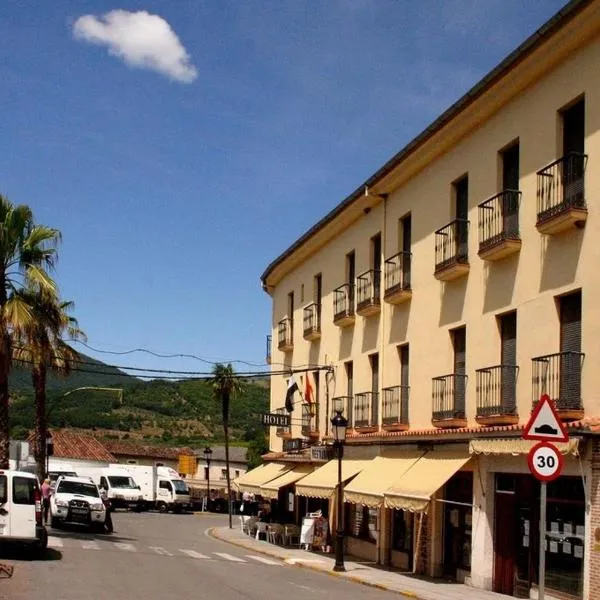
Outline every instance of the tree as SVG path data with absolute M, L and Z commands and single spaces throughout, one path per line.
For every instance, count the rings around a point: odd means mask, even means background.
M 46 382 L 48 371 L 67 376 L 70 372 L 74 362 L 79 359 L 78 353 L 65 341 L 65 337 L 72 339 L 86 339 L 78 324 L 77 320 L 69 314 L 74 307 L 74 302 L 60 301 L 55 293 L 45 291 L 38 286 L 31 286 L 23 290 L 15 292 L 15 297 L 19 297 L 23 303 L 31 308 L 32 318 L 23 323 L 16 321 L 12 324 L 14 341 L 13 358 L 31 366 L 32 380 L 35 397 L 35 435 L 34 452 L 39 477 L 46 473 L 46 441 L 48 430 L 48 416 L 46 406 Z
M 54 267 L 57 255 L 56 247 L 60 240 L 60 234 L 58 230 L 35 224 L 31 209 L 24 205 L 15 206 L 4 196 L 0 194 L 0 468 L 9 468 L 9 389 L 8 380 L 12 359 L 12 335 L 15 324 L 22 326 L 33 319 L 32 307 L 22 300 L 18 292 L 28 285 L 34 285 L 45 292 L 56 293 L 56 285 L 48 272 Z
M 231 488 L 229 462 L 229 416 L 230 400 L 242 391 L 242 384 L 240 380 L 237 376 L 231 364 L 226 365 L 219 363 L 214 366 L 210 382 L 215 398 L 221 403 L 224 438 L 226 469 L 226 476 L 228 507 L 229 523 L 229 528 L 232 529 L 231 496 Z

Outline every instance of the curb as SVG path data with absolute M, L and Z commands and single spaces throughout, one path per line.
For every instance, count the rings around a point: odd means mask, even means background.
M 355 583 L 385 591 L 398 594 L 414 600 L 425 600 L 413 592 L 406 590 L 398 590 L 384 584 L 374 583 L 363 579 L 359 576 L 353 575 L 345 575 L 341 573 L 309 564 L 297 563 L 290 564 L 286 563 L 289 566 L 298 567 L 327 575 L 333 577 L 346 580 Z M 284 561 L 279 554 L 262 549 L 258 549 L 253 546 L 245 544 L 237 540 L 228 539 L 219 534 L 217 528 L 212 527 L 206 530 L 207 535 L 217 540 L 261 554 Z

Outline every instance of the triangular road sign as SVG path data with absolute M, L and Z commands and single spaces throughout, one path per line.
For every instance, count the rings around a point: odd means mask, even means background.
M 543 394 L 533 411 L 529 421 L 525 427 L 522 435 L 523 439 L 532 440 L 554 442 L 568 442 L 568 434 L 565 427 L 558 417 L 554 405 L 548 394 Z

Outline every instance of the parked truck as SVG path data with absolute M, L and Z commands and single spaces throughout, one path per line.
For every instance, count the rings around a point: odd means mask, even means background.
M 110 500 L 112 508 L 129 508 L 141 510 L 144 506 L 144 497 L 140 486 L 130 472 L 122 465 L 115 464 L 108 467 L 93 468 L 89 467 L 78 469 L 78 475 L 90 477 L 98 486 L 106 491 L 107 498 Z
M 145 508 L 156 509 L 162 512 L 172 511 L 179 512 L 190 507 L 190 495 L 189 490 L 185 482 L 175 470 L 169 467 L 156 465 L 152 466 L 123 464 L 109 466 L 117 466 L 127 471 L 139 486 L 142 495 Z

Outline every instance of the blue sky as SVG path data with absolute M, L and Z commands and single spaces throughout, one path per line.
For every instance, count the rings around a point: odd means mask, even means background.
M 270 299 L 260 288 L 259 276 L 268 263 L 353 190 L 552 15 L 564 4 L 563 0 L 268 0 L 260 1 L 222 0 L 74 1 L 3 0 L 0 27 L 0 128 L 3 140 L 0 164 L 0 190 L 14 202 L 30 204 L 39 222 L 61 229 L 63 238 L 57 277 L 63 296 L 76 302 L 76 314 L 93 347 L 116 352 L 141 347 L 164 353 L 190 353 L 212 360 L 241 360 L 264 364 L 265 338 L 271 323 Z M 193 359 L 160 360 L 147 355 L 105 356 L 86 351 L 108 362 L 157 368 L 205 370 L 206 366 Z M 164 21 L 129 22 L 130 29 L 107 30 L 103 14 L 116 10 L 157 15 Z M 154 55 L 153 69 L 134 66 L 140 51 Z M 113 41 L 113 55 L 102 40 Z

